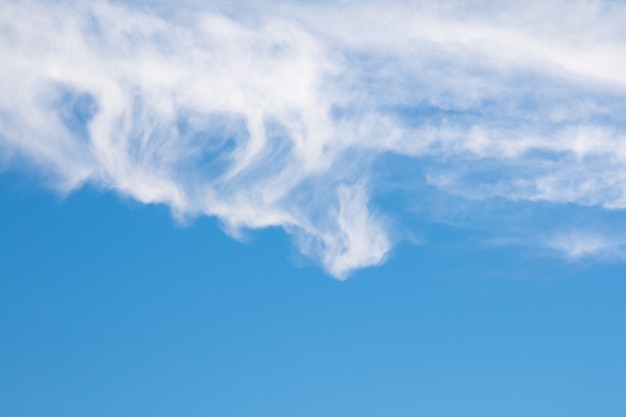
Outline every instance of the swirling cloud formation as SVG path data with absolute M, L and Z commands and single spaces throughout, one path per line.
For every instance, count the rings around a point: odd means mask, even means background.
M 338 278 L 345 278 L 352 270 L 382 263 L 398 237 L 391 229 L 392 213 L 377 209 L 371 198 L 386 192 L 384 178 L 392 178 L 397 193 L 415 193 L 424 186 L 442 196 L 473 202 L 503 201 L 578 205 L 612 213 L 626 206 L 626 7 L 616 2 L 519 2 L 497 7 L 496 2 L 453 2 L 337 3 L 240 4 L 236 10 L 222 3 L 207 7 L 192 3 L 154 3 L 1 1 L 0 12 L 0 161 L 5 167 L 27 165 L 40 171 L 49 185 L 65 193 L 90 183 L 146 203 L 166 203 L 179 220 L 202 215 L 219 217 L 227 232 L 237 237 L 243 230 L 277 226 L 289 233 L 300 250 Z M 547 245 L 571 254 L 607 247 L 600 243 L 573 250 L 556 237 Z

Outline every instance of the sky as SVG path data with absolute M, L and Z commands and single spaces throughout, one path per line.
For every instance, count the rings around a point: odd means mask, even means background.
M 212 2 L 153 0 L 80 2 L 0 0 L 0 285 L 0 416 L 99 416 L 623 416 L 626 411 L 626 308 L 624 304 L 626 268 L 626 4 L 616 1 L 444 2 Z

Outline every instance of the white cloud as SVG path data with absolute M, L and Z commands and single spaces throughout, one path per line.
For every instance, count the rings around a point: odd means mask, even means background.
M 280 226 L 290 233 L 304 253 L 320 261 L 328 272 L 342 278 L 355 269 L 383 262 L 394 239 L 383 216 L 372 212 L 370 183 L 382 174 L 374 161 L 390 154 L 404 155 L 425 168 L 425 178 L 442 192 L 472 200 L 493 198 L 593 205 L 610 209 L 626 208 L 626 29 L 626 6 L 611 2 L 518 2 L 496 7 L 487 2 L 406 2 L 238 3 L 238 8 L 218 2 L 209 7 L 197 2 L 138 2 L 130 6 L 112 2 L 78 2 L 0 1 L 0 163 L 19 156 L 43 171 L 59 190 L 69 191 L 89 182 L 144 202 L 169 204 L 177 217 L 218 216 L 235 237 L 242 229 Z M 582 246 L 562 250 L 583 254 L 592 249 Z M 400 178 L 405 190 L 418 178 Z
M 562 253 L 568 257 L 574 259 L 578 259 L 592 256 L 613 257 L 623 257 L 623 243 L 609 237 L 597 233 L 578 230 L 574 230 L 564 233 L 556 234 L 546 241 L 547 246 Z

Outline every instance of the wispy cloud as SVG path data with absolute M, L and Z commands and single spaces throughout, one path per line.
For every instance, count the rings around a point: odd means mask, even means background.
M 546 246 L 563 254 L 572 259 L 579 259 L 589 257 L 601 257 L 617 259 L 624 258 L 624 251 L 625 247 L 624 242 L 595 232 L 591 232 L 576 230 L 563 233 L 556 234 L 546 241 Z
M 240 3 L 238 8 L 218 3 L 210 7 L 194 2 L 139 2 L 129 5 L 103 1 L 89 3 L 75 2 L 1 1 L 0 6 L 0 163 L 23 157 L 47 175 L 55 187 L 66 192 L 89 182 L 144 202 L 169 204 L 176 217 L 217 216 L 234 237 L 244 229 L 280 226 L 290 233 L 301 250 L 341 279 L 355 269 L 383 262 L 395 240 L 384 214 L 374 208 L 370 199 L 380 191 L 381 176 L 394 176 L 402 191 L 424 183 L 441 194 L 470 201 L 541 201 L 621 210 L 626 207 L 626 64 L 626 7 L 615 2 L 518 2 L 496 7 L 487 2 L 452 2 L 338 3 Z M 403 156 L 421 167 L 410 174 L 379 161 L 391 155 Z M 564 248 L 567 253 L 595 252 L 587 246 Z

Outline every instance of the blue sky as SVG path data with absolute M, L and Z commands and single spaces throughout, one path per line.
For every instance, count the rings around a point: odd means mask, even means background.
M 290 243 L 279 230 L 260 231 L 244 245 L 225 236 L 213 219 L 200 219 L 184 229 L 175 225 L 165 207 L 141 205 L 87 188 L 62 200 L 14 174 L 4 174 L 1 181 L 0 252 L 0 409 L 3 415 L 96 416 L 120 415 L 281 416 L 397 416 L 418 415 L 441 416 L 553 416 L 622 415 L 626 408 L 623 392 L 626 386 L 624 314 L 625 268 L 621 263 L 565 262 L 557 258 L 523 253 L 514 247 L 478 248 L 456 243 L 468 237 L 463 231 L 433 225 L 425 233 L 438 240 L 426 246 L 400 245 L 385 266 L 361 271 L 344 283 L 331 278 L 312 265 L 299 267 Z
M 502 8 L 488 2 L 303 3 L 292 1 L 227 4 L 164 1 L 0 2 L 0 186 L 0 415 L 367 416 L 622 416 L 626 410 L 624 299 L 626 202 L 626 75 L 626 8 L 618 2 L 511 2 Z

